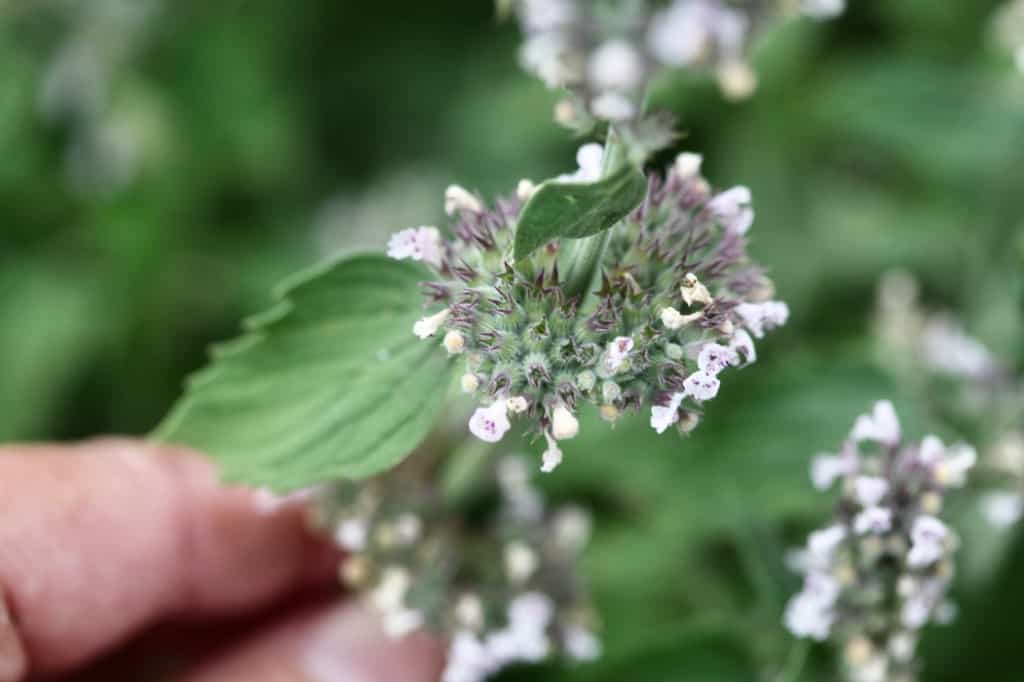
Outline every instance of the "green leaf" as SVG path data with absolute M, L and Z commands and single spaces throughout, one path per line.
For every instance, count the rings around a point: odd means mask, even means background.
M 582 238 L 597 234 L 609 228 L 637 206 L 645 196 L 647 185 L 644 175 L 627 163 L 610 175 L 592 183 L 545 182 L 537 189 L 524 208 L 519 219 L 515 236 L 514 253 L 515 260 L 521 260 L 548 241 L 558 238 Z
M 412 451 L 427 434 L 440 411 L 449 381 L 447 356 L 437 342 L 420 340 L 412 334 L 412 325 L 422 314 L 418 282 L 428 277 L 427 271 L 415 263 L 394 261 L 382 255 L 355 255 L 320 266 L 285 283 L 276 294 L 277 303 L 269 311 L 247 320 L 243 337 L 214 349 L 212 364 L 191 379 L 187 393 L 155 433 L 157 439 L 184 444 L 208 454 L 219 463 L 225 479 L 285 491 L 336 478 L 364 478 L 394 466 Z

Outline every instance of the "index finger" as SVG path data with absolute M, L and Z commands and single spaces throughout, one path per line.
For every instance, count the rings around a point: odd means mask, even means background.
M 213 613 L 251 609 L 304 582 L 331 575 L 334 552 L 307 531 L 300 510 L 286 507 L 269 514 L 261 511 L 250 491 L 219 488 L 211 463 L 192 453 L 129 440 L 104 440 L 73 446 L 0 447 L 0 600 L 6 601 L 10 624 L 0 624 L 0 661 L 0 682 L 16 680 L 29 672 L 47 674 L 65 671 L 109 649 L 139 629 L 164 616 L 185 613 Z

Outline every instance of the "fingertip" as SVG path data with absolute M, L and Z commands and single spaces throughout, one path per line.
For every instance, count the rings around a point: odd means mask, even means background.
M 359 602 L 345 602 L 303 613 L 254 636 L 187 675 L 179 682 L 378 682 L 382 680 L 401 680 L 405 682 L 431 682 L 438 679 L 443 661 L 443 650 L 437 640 L 423 633 L 417 633 L 393 640 L 383 631 L 377 618 Z

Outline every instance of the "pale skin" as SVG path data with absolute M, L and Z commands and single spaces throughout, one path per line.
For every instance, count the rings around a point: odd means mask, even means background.
M 267 511 L 250 491 L 220 487 L 210 462 L 193 453 L 126 439 L 104 439 L 76 445 L 14 445 L 0 448 L 0 682 L 46 679 L 151 679 L 178 682 L 367 682 L 393 680 L 429 682 L 438 678 L 444 650 L 424 634 L 389 641 L 370 612 L 340 594 L 335 576 L 338 558 L 333 549 L 306 529 L 301 509 L 293 505 Z

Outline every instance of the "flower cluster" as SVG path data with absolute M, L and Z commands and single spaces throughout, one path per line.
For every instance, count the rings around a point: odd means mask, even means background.
M 567 87 L 575 98 L 561 105 L 560 120 L 567 122 L 590 116 L 611 121 L 628 121 L 637 117 L 645 85 L 657 68 L 708 66 L 714 70 L 725 95 L 735 98 L 747 97 L 756 88 L 756 78 L 745 57 L 755 26 L 764 19 L 786 14 L 794 3 L 771 0 L 747 0 L 738 3 L 721 0 L 676 0 L 663 7 L 646 2 L 622 3 L 616 8 L 578 0 L 517 0 L 514 5 L 525 37 L 519 56 L 523 67 L 551 87 Z M 845 0 L 805 0 L 797 5 L 803 14 L 823 19 L 838 15 L 844 10 Z
M 601 264 L 601 289 L 585 299 L 567 295 L 559 284 L 559 242 L 553 241 L 516 265 L 511 254 L 518 213 L 532 186 L 523 180 L 516 196 L 498 200 L 494 208 L 486 208 L 482 199 L 458 187 L 450 187 L 445 199 L 455 239 L 445 241 L 434 227 L 418 227 L 395 234 L 388 251 L 392 257 L 418 259 L 435 269 L 440 279 L 423 285 L 430 304 L 443 307 L 415 324 L 414 333 L 422 338 L 439 337 L 449 353 L 463 355 L 467 364 L 461 387 L 483 403 L 468 422 L 471 432 L 483 441 L 496 442 L 510 429 L 512 418 L 521 417 L 548 442 L 542 469 L 550 472 L 563 457 L 556 441 L 574 437 L 580 428 L 576 414 L 581 401 L 597 405 L 604 420 L 614 421 L 624 412 L 651 408 L 651 424 L 659 433 L 674 425 L 685 434 L 697 424 L 702 404 L 718 395 L 721 372 L 756 360 L 754 340 L 787 321 L 787 305 L 772 299 L 773 285 L 746 255 L 746 235 L 754 217 L 749 189 L 738 187 L 716 194 L 699 174 L 700 156 L 682 153 L 664 176 L 651 176 L 645 201 L 611 229 Z M 599 145 L 581 149 L 579 177 L 601 158 Z
M 513 662 L 537 662 L 559 652 L 574 660 L 591 660 L 600 654 L 600 644 L 593 632 L 594 617 L 576 577 L 575 561 L 589 539 L 590 517 L 576 506 L 549 511 L 529 479 L 529 473 L 519 456 L 503 457 L 491 471 L 498 498 L 492 516 L 485 525 L 464 517 L 444 502 L 439 490 L 415 473 L 401 467 L 363 484 L 342 482 L 321 493 L 313 512 L 316 524 L 330 532 L 347 555 L 340 569 L 342 581 L 363 593 L 372 608 L 380 614 L 387 633 L 397 638 L 424 627 L 449 640 L 449 655 L 442 682 L 480 682 Z
M 811 479 L 816 488 L 826 491 L 838 482 L 841 494 L 832 524 L 809 535 L 800 563 L 805 575 L 803 589 L 788 602 L 784 624 L 796 637 L 835 641 L 843 647 L 845 676 L 853 682 L 893 682 L 915 680 L 915 647 L 922 626 L 951 618 L 952 606 L 944 599 L 954 571 L 952 558 L 958 544 L 957 534 L 939 519 L 946 491 L 963 486 L 976 458 L 974 450 L 965 444 L 946 446 L 935 436 L 927 436 L 919 443 L 905 442 L 891 402 L 877 402 L 871 415 L 860 416 L 838 455 L 820 455 L 811 462 Z

